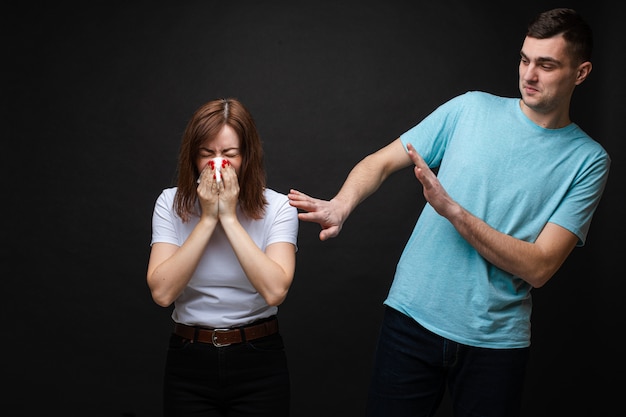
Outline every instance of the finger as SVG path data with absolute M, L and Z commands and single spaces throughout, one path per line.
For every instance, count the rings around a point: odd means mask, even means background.
M 339 232 L 339 228 L 336 226 L 335 226 L 325 229 L 324 229 L 320 232 L 319 237 L 321 241 L 324 241 L 330 238 L 333 238 L 337 236 Z
M 229 163 L 226 161 L 224 166 L 222 167 L 220 171 L 222 179 L 222 181 L 231 185 L 235 185 L 238 184 L 238 180 L 236 171 L 234 167 Z
M 313 211 L 317 208 L 317 204 L 318 200 L 310 197 L 302 193 L 289 193 L 288 197 L 290 205 L 305 210 L 309 211 Z
M 306 210 L 308 211 L 298 213 L 298 218 L 301 220 L 309 222 L 322 223 L 325 221 L 324 217 L 317 212 L 315 211 L 310 211 Z
M 308 212 L 314 212 L 317 210 L 317 206 L 313 203 L 306 201 L 296 201 L 292 200 L 288 203 L 292 206 L 298 209 L 307 211 Z
M 199 184 L 206 178 L 206 174 L 205 171 L 207 171 L 207 167 L 205 166 L 200 173 L 198 177 L 197 182 Z
M 417 179 L 421 182 L 424 187 L 430 186 L 430 182 L 422 169 L 416 166 L 414 169 L 414 173 Z
M 412 161 L 413 161 L 415 165 L 421 166 L 425 165 L 425 162 L 421 156 L 415 149 L 411 144 L 407 144 L 408 153 Z
M 212 193 L 216 193 L 219 194 L 220 189 L 220 185 L 221 181 L 219 182 L 217 181 L 215 177 L 213 177 L 210 181 L 210 189 Z
M 294 200 L 312 200 L 312 198 L 306 194 L 296 190 L 292 189 L 291 189 L 288 195 L 288 198 Z

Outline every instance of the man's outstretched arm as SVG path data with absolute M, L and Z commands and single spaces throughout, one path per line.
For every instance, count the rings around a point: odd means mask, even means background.
M 314 198 L 294 189 L 290 190 L 288 196 L 291 205 L 303 211 L 299 213 L 299 219 L 303 221 L 318 223 L 322 228 L 318 238 L 323 241 L 337 236 L 341 230 L 343 225 L 352 211 L 364 200 L 376 191 L 380 186 L 393 172 L 408 166 L 412 163 L 400 139 L 396 139 L 388 145 L 362 159 L 350 172 L 337 195 L 328 201 Z

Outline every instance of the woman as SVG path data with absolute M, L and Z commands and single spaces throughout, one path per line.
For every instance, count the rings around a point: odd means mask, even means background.
M 294 276 L 298 227 L 297 210 L 289 204 L 287 197 L 266 187 L 261 140 L 252 116 L 239 101 L 231 98 L 211 101 L 203 105 L 194 113 L 183 134 L 178 163 L 178 186 L 165 189 L 157 199 L 153 213 L 151 250 L 146 279 L 154 301 L 165 308 L 174 303 L 172 318 L 175 323 L 166 359 L 164 379 L 164 416 L 287 416 L 289 412 L 290 384 L 286 358 L 276 316 L 279 306 L 285 299 Z

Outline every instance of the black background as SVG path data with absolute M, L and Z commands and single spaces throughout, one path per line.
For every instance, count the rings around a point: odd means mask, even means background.
M 601 2 L 532 1 L 505 3 L 452 1 L 266 2 L 259 1 L 99 2 L 21 4 L 3 12 L 3 81 L 2 166 L 5 182 L 2 251 L 3 338 L 1 410 L 6 416 L 160 416 L 161 377 L 172 312 L 153 304 L 145 281 L 153 204 L 162 189 L 174 184 L 178 145 L 187 120 L 199 105 L 213 98 L 237 97 L 252 111 L 264 142 L 269 187 L 286 194 L 291 187 L 321 198 L 332 198 L 352 166 L 365 155 L 389 143 L 446 100 L 468 90 L 481 90 L 517 97 L 517 65 L 526 23 L 535 13 L 553 7 L 576 7 L 593 26 L 596 39 L 593 74 L 575 91 L 572 118 L 608 150 L 613 160 L 610 179 L 584 248 L 577 248 L 548 285 L 534 291 L 533 342 L 523 407 L 523 416 L 609 416 L 621 408 L 621 398 L 608 395 L 609 388 L 623 389 L 623 346 L 617 342 L 624 327 L 624 180 L 623 149 L 625 40 L 621 15 Z M 318 241 L 319 225 L 301 223 L 296 278 L 279 314 L 292 372 L 293 416 L 362 416 L 382 307 L 399 255 L 424 201 L 411 169 L 396 173 L 350 217 L 338 239 Z M 437 416 L 451 416 L 447 399 Z

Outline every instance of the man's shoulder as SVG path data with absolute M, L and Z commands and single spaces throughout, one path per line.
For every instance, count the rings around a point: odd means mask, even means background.
M 500 102 L 516 100 L 515 98 L 502 96 L 487 92 L 478 90 L 470 90 L 458 97 L 462 97 L 466 100 L 471 100 L 489 102 Z
M 482 91 L 472 90 L 459 95 L 450 100 L 447 104 L 448 108 L 455 108 L 460 111 L 473 113 L 477 112 L 482 113 L 489 109 L 495 109 L 499 111 L 506 111 L 515 106 L 515 103 L 518 99 L 500 96 L 490 93 Z

